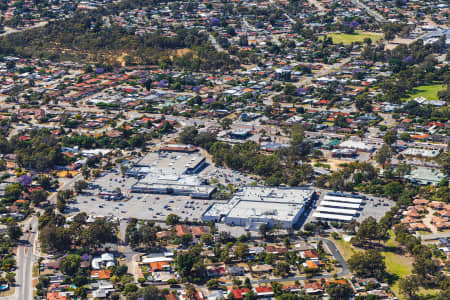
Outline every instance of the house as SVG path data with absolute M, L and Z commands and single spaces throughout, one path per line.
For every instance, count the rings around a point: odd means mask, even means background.
M 270 298 L 275 295 L 274 294 L 273 290 L 271 286 L 258 286 L 260 287 L 256 287 L 253 289 L 255 293 L 256 293 L 258 298 Z
M 226 295 L 224 291 L 220 290 L 214 290 L 210 292 L 210 293 L 207 297 L 208 300 L 218 300 L 225 299 L 226 297 Z
M 92 270 L 90 275 L 91 279 L 109 279 L 111 276 L 111 270 L 107 270 L 104 269 L 100 270 Z
M 230 292 L 233 296 L 233 299 L 243 299 L 246 293 L 250 291 L 250 289 L 246 288 L 242 288 L 240 289 L 234 289 L 230 290 Z
M 301 291 L 302 289 L 302 287 L 297 285 L 291 285 L 287 286 L 283 286 L 282 289 L 283 291 L 291 293 L 297 293 Z
M 306 250 L 301 252 L 300 255 L 302 258 L 307 259 L 315 260 L 319 259 L 319 254 L 314 250 Z
M 262 265 L 255 265 L 251 266 L 253 274 L 254 273 L 268 273 L 272 271 L 273 269 L 274 268 L 270 265 L 266 264 Z
M 240 266 L 228 266 L 228 273 L 232 276 L 243 276 L 245 273 L 246 272 L 244 268 Z
M 311 295 L 312 294 L 322 294 L 323 292 L 323 288 L 321 284 L 319 282 L 315 281 L 313 282 L 305 283 L 305 291 L 306 293 Z
M 226 274 L 226 271 L 224 267 L 222 266 L 210 266 L 206 268 L 207 274 L 210 277 L 220 277 Z
M 319 270 L 319 265 L 318 261 L 317 261 L 308 260 L 303 263 L 303 267 L 311 270 L 317 270 L 315 271 Z
M 181 225 L 175 225 L 176 235 L 179 237 L 190 234 L 194 237 L 198 238 L 202 235 L 210 232 L 210 228 L 207 226 L 193 226 Z
M 66 292 L 56 291 L 58 292 L 53 292 L 47 293 L 46 298 L 48 300 L 67 300 L 71 299 L 71 296 L 73 296 L 73 292 Z
M 115 264 L 114 255 L 110 253 L 104 253 L 99 257 L 97 257 L 93 258 L 91 264 L 93 269 L 97 270 L 101 268 L 103 266 L 108 268 L 114 266 Z
M 414 205 L 428 205 L 430 201 L 426 199 L 414 199 L 413 202 Z
M 266 251 L 267 253 L 278 254 L 284 254 L 288 252 L 288 249 L 283 245 L 267 245 L 266 247 Z

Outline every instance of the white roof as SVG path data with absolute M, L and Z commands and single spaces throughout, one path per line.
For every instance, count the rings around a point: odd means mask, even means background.
M 321 206 L 336 207 L 355 209 L 359 209 L 360 208 L 360 204 L 348 203 L 340 202 L 326 201 L 322 201 L 320 204 Z
M 352 216 L 344 215 L 329 214 L 327 213 L 314 212 L 313 215 L 314 218 L 318 218 L 336 220 L 349 221 L 353 219 L 353 217 Z
M 322 212 L 326 212 L 339 214 L 348 215 L 356 215 L 357 211 L 353 209 L 334 208 L 328 207 L 319 206 L 317 209 L 317 211 Z
M 334 196 L 326 195 L 324 198 L 324 200 L 328 200 L 342 202 L 353 203 L 357 203 L 359 204 L 363 202 L 363 200 L 361 199 L 356 198 L 344 197 Z
M 374 146 L 366 142 L 361 141 L 347 140 L 345 141 L 343 141 L 340 145 L 339 143 L 339 147 L 343 148 L 347 148 L 363 150 L 370 150 L 374 148 Z
M 143 257 L 142 259 L 142 263 L 146 264 L 156 262 L 169 262 L 173 261 L 173 258 L 172 258 L 161 256 L 157 257 Z
M 103 253 L 101 256 L 101 260 L 105 262 L 106 261 L 114 261 L 114 255 L 110 253 Z
M 259 202 L 253 201 L 241 201 L 234 207 L 233 207 L 227 216 L 227 218 L 235 218 L 246 219 L 250 218 L 255 219 L 273 220 L 282 221 L 287 221 L 292 222 L 296 217 L 298 213 L 302 208 L 303 204 L 272 203 Z

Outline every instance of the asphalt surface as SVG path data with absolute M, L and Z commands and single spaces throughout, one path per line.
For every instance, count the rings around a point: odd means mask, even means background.
M 415 235 L 419 237 L 423 240 L 436 240 L 442 238 L 450 238 L 450 233 L 436 233 L 434 234 L 429 234 L 423 235 L 417 234 Z
M 32 230 L 29 232 L 24 234 L 21 239 L 18 248 L 16 257 L 17 261 L 16 277 L 15 292 L 12 296 L 2 297 L 2 299 L 9 300 L 33 300 L 32 273 L 33 264 L 35 260 L 34 251 L 34 247 L 33 247 L 37 237 L 36 233 L 37 227 L 37 218 L 33 216 L 31 219 L 24 223 L 23 229 L 24 231 L 30 227 L 31 224 Z

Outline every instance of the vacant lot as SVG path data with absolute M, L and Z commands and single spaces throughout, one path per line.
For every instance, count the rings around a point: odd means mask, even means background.
M 414 88 L 409 94 L 407 98 L 409 100 L 411 100 L 417 97 L 423 97 L 429 100 L 438 100 L 438 92 L 445 89 L 447 87 L 443 84 L 434 84 L 432 85 L 424 85 Z
M 334 44 L 338 44 L 341 43 L 346 44 L 350 44 L 353 42 L 364 42 L 364 39 L 369 38 L 374 42 L 378 41 L 378 40 L 382 39 L 382 34 L 376 33 L 366 32 L 362 32 L 358 31 L 353 34 L 339 33 L 333 33 L 327 34 L 327 37 L 331 37 L 333 41 Z

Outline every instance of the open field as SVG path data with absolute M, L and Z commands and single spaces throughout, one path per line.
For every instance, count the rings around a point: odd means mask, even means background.
M 389 273 L 395 274 L 399 276 L 399 278 L 401 278 L 410 274 L 411 274 L 412 268 L 413 258 L 409 257 L 391 252 L 382 252 L 382 254 L 385 258 L 386 268 Z
M 425 85 L 419 86 L 413 89 L 409 94 L 407 98 L 407 100 L 411 100 L 417 97 L 423 97 L 429 100 L 438 100 L 438 92 L 445 89 L 447 87 L 443 84 L 435 84 L 431 85 Z
M 395 274 L 400 278 L 410 275 L 412 272 L 412 268 L 413 258 L 402 255 L 397 254 L 393 252 L 383 251 L 381 253 L 385 258 L 386 268 L 389 273 Z M 355 253 L 361 251 L 365 251 L 362 249 L 355 249 L 349 242 L 345 242 L 343 239 L 339 240 L 333 240 L 334 243 L 346 260 L 347 260 Z M 395 246 L 395 237 L 394 232 L 390 231 L 391 238 L 385 244 L 390 247 Z M 401 299 L 405 299 L 399 294 L 398 281 L 392 285 L 393 292 Z M 425 294 L 428 290 L 423 290 Z
M 327 34 L 327 37 L 331 37 L 333 41 L 334 44 L 338 44 L 341 43 L 346 44 L 350 44 L 353 42 L 364 42 L 364 39 L 369 38 L 374 42 L 378 41 L 378 40 L 382 39 L 382 35 L 383 34 L 366 32 L 357 31 L 353 34 L 339 33 L 333 33 Z

